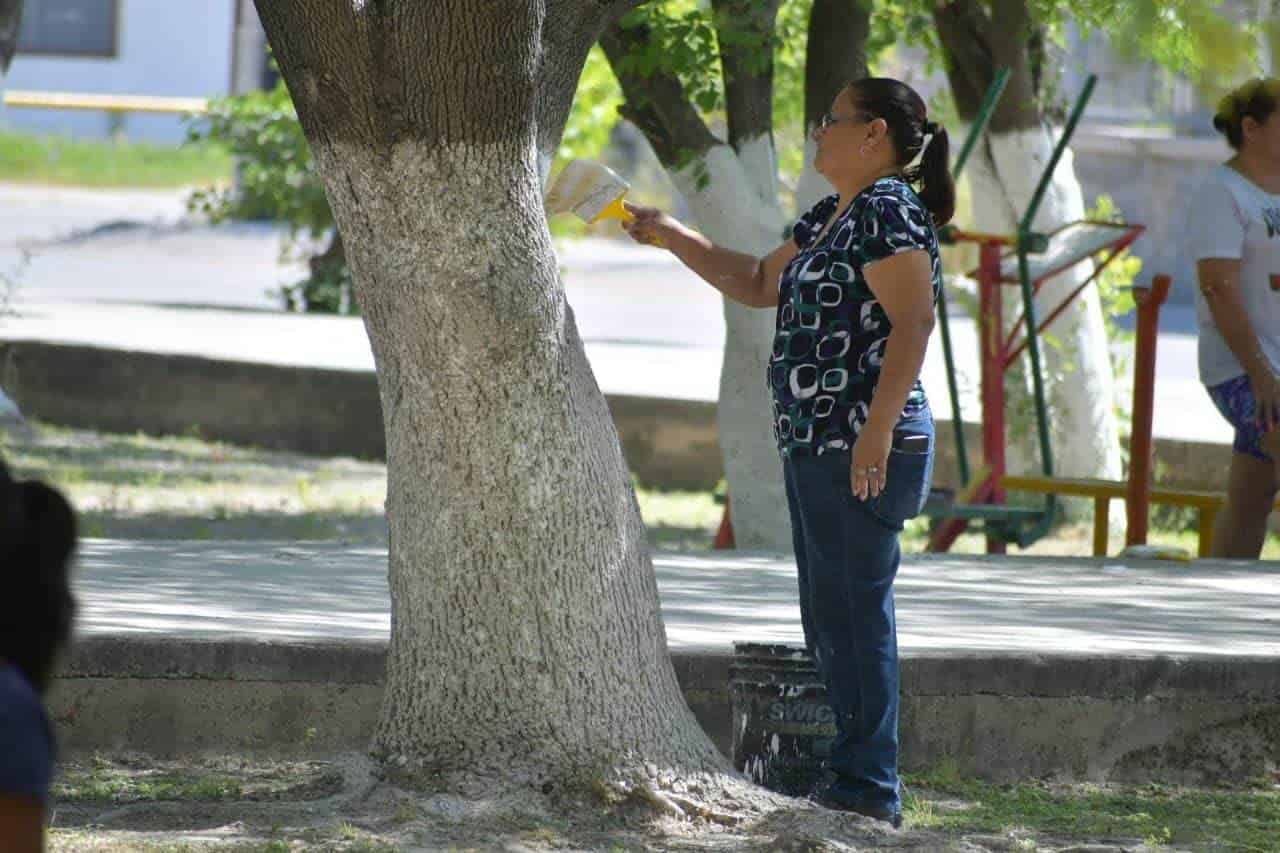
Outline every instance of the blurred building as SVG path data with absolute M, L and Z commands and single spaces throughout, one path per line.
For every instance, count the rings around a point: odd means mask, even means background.
M 250 90 L 268 83 L 266 44 L 252 0 L 25 0 L 18 50 L 5 82 L 6 89 L 80 93 L 208 97 Z M 32 132 L 87 137 L 122 136 L 132 140 L 179 143 L 186 134 L 179 115 L 108 114 L 101 112 L 0 107 L 0 127 Z

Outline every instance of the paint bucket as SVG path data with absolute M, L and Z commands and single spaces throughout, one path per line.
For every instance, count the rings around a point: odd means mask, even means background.
M 823 760 L 827 757 L 836 732 L 834 713 L 827 702 L 825 687 L 812 659 L 804 649 L 780 645 L 735 643 L 735 656 L 730 668 L 730 687 L 733 721 L 733 758 L 735 767 L 754 782 L 777 792 L 802 797 L 814 792 L 824 779 Z

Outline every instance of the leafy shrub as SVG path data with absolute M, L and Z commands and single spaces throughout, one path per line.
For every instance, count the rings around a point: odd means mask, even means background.
M 189 210 L 207 215 L 211 221 L 242 220 L 274 220 L 288 224 L 291 239 L 287 251 L 308 254 L 303 242 L 329 241 L 325 250 L 309 259 L 310 276 L 294 284 L 283 287 L 280 294 L 286 309 L 347 314 L 358 313 L 353 296 L 351 278 L 329 204 L 287 89 L 282 80 L 272 89 L 212 100 L 206 114 L 193 119 L 187 137 L 192 142 L 214 142 L 227 148 L 237 161 L 237 181 L 230 187 L 213 186 L 194 191 L 188 200 Z

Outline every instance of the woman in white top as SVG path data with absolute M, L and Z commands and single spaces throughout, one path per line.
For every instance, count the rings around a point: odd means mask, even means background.
M 1258 558 L 1265 538 L 1267 517 L 1280 481 L 1280 320 L 1280 109 L 1280 79 L 1251 80 L 1222 99 L 1213 122 L 1237 154 L 1213 170 L 1192 200 L 1187 238 L 1198 273 L 1199 372 L 1213 402 L 1236 430 L 1225 505 L 1215 524 L 1213 554 L 1220 557 Z

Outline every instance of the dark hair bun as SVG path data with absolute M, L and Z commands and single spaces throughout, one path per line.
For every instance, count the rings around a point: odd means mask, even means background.
M 1260 123 L 1267 121 L 1280 105 L 1280 78 L 1255 78 L 1226 94 L 1219 102 L 1212 121 L 1214 129 L 1224 135 L 1231 148 L 1239 150 L 1244 143 L 1243 124 L 1245 118 L 1251 118 Z

